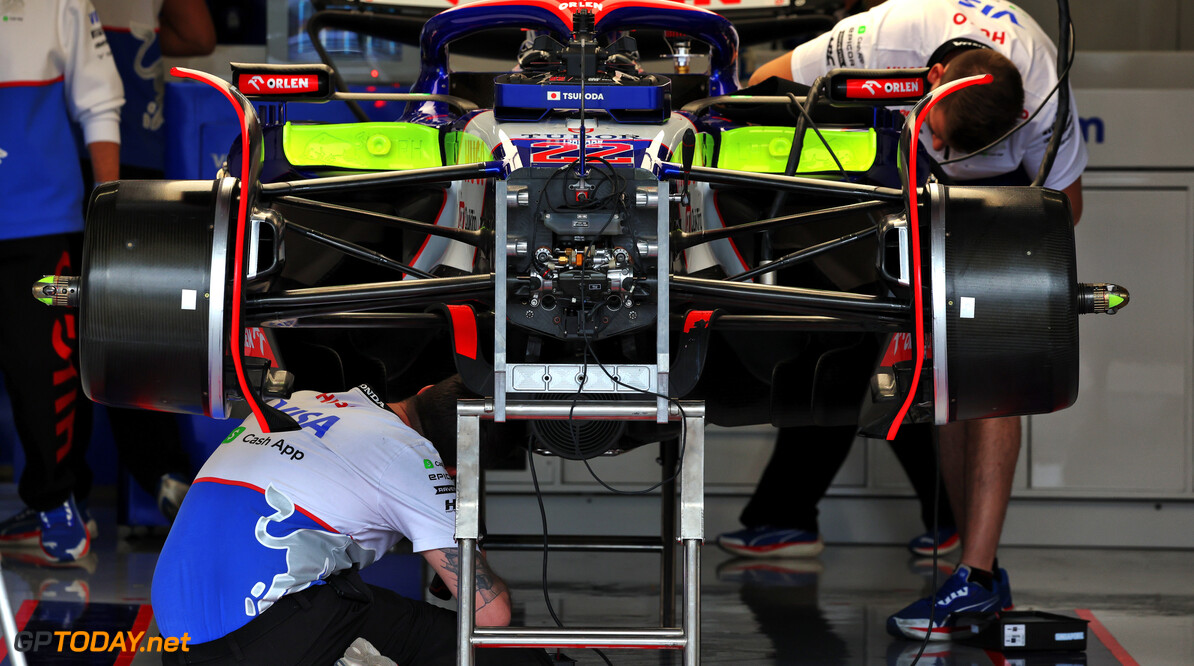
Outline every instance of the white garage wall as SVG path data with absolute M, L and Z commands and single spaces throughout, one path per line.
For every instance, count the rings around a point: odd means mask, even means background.
M 1079 48 L 1083 50 L 1118 51 L 1194 50 L 1194 4 L 1188 0 L 1143 0 L 1125 2 L 1121 0 L 1070 0 L 1069 4 Z M 1037 20 L 1056 42 L 1058 32 L 1056 0 L 1021 0 L 1018 4 Z

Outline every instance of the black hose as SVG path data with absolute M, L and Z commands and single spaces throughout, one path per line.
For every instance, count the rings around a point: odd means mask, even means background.
M 309 18 L 306 25 L 306 32 L 321 61 L 333 70 L 332 79 L 337 91 L 342 92 L 349 92 L 347 85 L 336 69 L 330 55 L 321 42 L 320 33 L 323 27 L 323 17 L 326 12 L 318 12 Z M 371 120 L 355 100 L 343 100 L 359 122 L 367 122 Z
M 1070 88 L 1068 82 L 1073 33 L 1067 0 L 1058 0 L 1059 34 L 1057 67 L 1060 77 L 1058 93 L 1058 105 L 1052 129 L 1052 135 L 1032 186 L 1043 186 L 1054 164 L 1067 123 L 1070 118 Z

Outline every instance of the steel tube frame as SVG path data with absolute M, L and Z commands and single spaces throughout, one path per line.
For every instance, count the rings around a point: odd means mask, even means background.
M 714 326 L 717 331 L 824 331 L 847 332 L 878 332 L 907 330 L 909 326 L 894 322 L 878 321 L 869 321 L 858 319 L 842 319 L 835 317 L 804 315 L 750 315 L 728 314 L 716 318 Z M 674 323 L 675 329 L 683 326 L 683 320 Z
M 491 300 L 492 292 L 479 290 L 464 292 L 455 292 L 449 295 L 426 294 L 415 297 L 402 296 L 385 298 L 380 300 L 343 304 L 326 303 L 317 305 L 285 308 L 286 309 L 256 311 L 246 314 L 245 319 L 252 326 L 257 325 L 275 328 L 288 327 L 304 318 L 331 315 L 364 314 L 373 311 L 391 308 L 424 308 L 445 303 L 458 303 L 472 301 L 484 302 Z M 404 329 L 416 326 L 403 325 Z
M 504 166 L 499 162 L 481 162 L 473 164 L 405 170 L 397 170 L 360 174 L 315 178 L 293 181 L 283 181 L 260 184 L 259 196 L 264 199 L 293 194 L 325 192 L 340 193 L 373 188 L 380 185 L 395 185 L 418 184 L 484 178 L 502 177 Z
M 493 232 L 484 230 L 468 230 L 434 224 L 354 207 L 291 196 L 280 196 L 275 199 L 274 203 L 300 209 L 323 213 L 341 220 L 350 219 L 387 224 L 400 228 L 439 236 L 481 248 L 489 248 L 493 242 Z
M 461 568 L 458 580 L 458 666 L 473 666 L 473 648 L 478 646 L 606 647 L 683 649 L 685 666 L 699 665 L 700 590 L 699 547 L 703 538 L 704 484 L 704 404 L 700 402 L 670 403 L 667 410 L 668 420 L 683 420 L 685 435 L 680 473 L 679 538 L 684 547 L 682 599 L 684 613 L 683 626 L 652 629 L 611 628 L 476 628 L 474 619 L 476 547 L 479 536 L 481 506 L 480 419 L 494 420 L 498 412 L 492 400 L 462 400 L 457 402 L 457 473 L 456 536 L 461 558 Z M 657 420 L 658 403 L 641 401 L 589 401 L 574 405 L 555 401 L 505 401 L 504 419 Z
M 548 547 L 554 551 L 589 552 L 659 552 L 663 550 L 660 539 L 653 537 L 626 537 L 612 538 L 608 536 L 588 535 L 560 535 L 549 538 Z M 488 551 L 542 551 L 545 541 L 537 535 L 490 535 L 483 540 L 483 547 Z
M 834 207 L 809 211 L 787 215 L 726 227 L 697 232 L 671 231 L 672 250 L 684 250 L 704 243 L 749 233 L 760 233 L 802 223 L 825 220 L 863 213 L 874 212 L 878 214 L 900 210 L 902 208 L 886 202 L 860 202 Z
M 831 250 L 851 244 L 857 241 L 877 234 L 877 228 L 868 228 L 828 241 L 799 250 L 755 268 L 727 277 L 727 281 L 743 281 L 806 261 Z
M 651 630 L 620 628 L 601 628 L 567 629 L 534 627 L 518 629 L 517 636 L 508 630 L 499 630 L 492 628 L 476 628 L 470 642 L 472 646 L 568 648 L 659 648 L 684 649 L 688 641 L 682 628 L 671 628 Z
M 483 275 L 443 278 L 439 278 L 319 287 L 289 290 L 252 297 L 246 303 L 246 308 L 250 313 L 276 308 L 314 306 L 323 305 L 336 306 L 336 310 L 345 310 L 357 303 L 374 304 L 386 300 L 397 300 L 432 295 L 442 298 L 456 298 L 459 294 L 477 291 L 491 291 L 493 287 L 493 275 Z
M 847 332 L 883 332 L 908 330 L 909 325 L 891 321 L 869 321 L 861 319 L 844 319 L 828 316 L 798 315 L 769 315 L 725 314 L 716 319 L 716 329 L 722 331 L 824 331 Z M 445 329 L 450 325 L 442 315 L 435 313 L 411 312 L 338 312 L 284 319 L 284 324 L 274 320 L 262 320 L 259 325 L 269 328 L 314 328 L 337 329 L 343 328 L 372 329 L 414 329 L 437 330 Z M 683 325 L 683 317 L 672 317 L 672 329 L 680 329 Z
M 266 328 L 313 328 L 334 329 L 344 328 L 367 329 L 446 329 L 449 324 L 442 315 L 435 313 L 418 313 L 337 312 L 328 314 L 303 317 L 289 320 L 283 325 L 274 320 L 260 322 Z
M 792 105 L 792 98 L 786 95 L 780 96 L 756 95 L 744 95 L 732 94 L 713 97 L 708 97 L 692 101 L 681 108 L 682 112 L 697 114 L 707 108 L 717 105 L 755 105 L 759 104 L 778 105 Z M 803 104 L 807 98 L 803 96 L 795 96 L 797 102 Z
M 864 315 L 882 317 L 906 317 L 910 311 L 909 305 L 903 302 L 883 299 L 872 295 L 801 288 L 730 282 L 682 276 L 673 276 L 670 284 L 675 295 L 699 299 L 703 303 L 723 303 L 727 305 L 771 309 L 779 308 L 799 313 L 824 314 L 828 310 L 833 316 Z
M 342 253 L 369 263 L 407 274 L 420 279 L 434 279 L 434 275 L 393 259 L 385 255 L 356 244 L 296 223 L 287 221 L 284 229 L 294 232 L 303 237 Z
M 822 180 L 812 178 L 694 166 L 686 172 L 681 165 L 673 163 L 661 163 L 660 168 L 660 179 L 685 180 L 727 185 L 738 185 L 746 187 L 824 195 L 870 201 L 880 201 L 896 203 L 905 201 L 902 190 L 893 188 Z
M 675 542 L 677 538 L 677 513 L 676 480 L 670 473 L 678 464 L 679 443 L 678 439 L 667 439 L 659 443 L 661 469 L 663 477 L 661 488 L 661 537 L 659 541 L 662 548 L 660 566 L 660 626 L 674 626 L 676 620 L 675 601 Z

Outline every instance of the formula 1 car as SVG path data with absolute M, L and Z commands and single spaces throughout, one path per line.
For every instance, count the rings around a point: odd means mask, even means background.
M 729 19 L 699 8 L 665 0 L 481 0 L 436 14 L 421 28 L 421 73 L 408 94 L 341 94 L 327 65 L 233 65 L 233 84 L 197 71 L 175 71 L 220 89 L 242 120 L 242 132 L 225 169 L 214 181 L 121 181 L 100 186 L 90 200 L 82 275 L 36 284 L 39 298 L 78 305 L 82 382 L 96 402 L 226 418 L 245 406 L 275 430 L 314 425 L 271 408 L 265 400 L 299 388 L 340 389 L 364 381 L 401 398 L 434 376 L 459 372 L 472 392 L 492 398 L 499 422 L 508 400 L 651 399 L 659 404 L 658 428 L 630 428 L 616 421 L 588 421 L 579 430 L 543 420 L 533 427 L 540 447 L 568 458 L 590 458 L 661 438 L 670 399 L 704 399 L 710 421 L 721 424 L 858 424 L 863 434 L 892 437 L 901 422 L 955 420 L 1047 412 L 1070 406 L 1077 395 L 1078 314 L 1115 311 L 1128 300 L 1122 287 L 1076 283 L 1072 219 L 1065 195 L 1043 188 L 958 186 L 933 177 L 914 139 L 928 107 L 973 79 L 929 91 L 922 71 L 836 70 L 803 92 L 738 93 L 738 34 Z M 304 124 L 286 122 L 286 104 L 359 98 L 409 102 L 400 119 L 388 123 Z M 479 45 L 493 29 L 525 31 L 514 68 L 505 73 L 460 73 L 449 70 L 449 44 Z M 708 48 L 706 74 L 647 73 L 640 65 L 639 39 L 689 39 Z M 887 106 L 916 104 L 907 120 Z

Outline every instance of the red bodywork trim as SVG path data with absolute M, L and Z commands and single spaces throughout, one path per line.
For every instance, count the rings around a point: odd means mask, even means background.
M 410 264 L 411 266 L 415 266 L 421 254 L 433 236 L 431 234 L 427 234 L 422 244 L 411 259 Z M 446 206 L 447 196 L 447 192 L 445 189 L 442 193 L 441 205 L 435 218 L 437 225 L 439 220 L 443 213 Z M 403 273 L 403 278 L 405 278 L 407 274 Z M 431 269 L 426 272 L 431 272 Z
M 192 485 L 203 482 L 242 487 L 254 490 L 264 495 L 266 491 L 259 486 L 246 482 L 219 478 L 217 477 L 202 477 L 196 479 Z M 339 534 L 339 531 L 335 529 L 309 511 L 295 504 L 295 510 L 315 522 L 323 528 L 330 532 Z
M 688 312 L 685 320 L 683 332 L 688 333 L 694 328 L 697 323 L 704 322 L 707 328 L 710 324 L 712 312 L 711 310 L 698 311 L 694 310 Z
M 279 364 L 276 355 L 264 333 L 265 329 L 258 327 L 253 327 L 245 329 L 246 336 L 251 339 L 248 341 L 246 355 L 255 358 L 263 358 L 268 360 L 276 368 Z M 259 354 L 257 342 L 261 343 L 261 349 Z
M 908 168 L 909 210 L 911 234 L 913 279 L 912 284 L 916 359 L 909 391 L 887 434 L 887 440 L 894 440 L 904 419 L 914 400 L 925 358 L 922 279 L 917 195 L 919 191 L 916 168 L 920 134 L 922 125 L 933 106 L 950 94 L 972 85 L 990 83 L 994 78 L 989 74 L 954 81 L 936 90 L 926 106 L 915 118 L 909 150 Z
M 911 333 L 900 332 L 893 335 L 890 343 L 880 363 L 881 367 L 892 367 L 897 363 L 912 360 L 913 356 L 912 337 Z M 926 358 L 933 358 L 932 348 L 925 349 Z
M 464 305 L 447 305 L 451 320 L 456 354 L 475 360 L 477 356 L 478 339 L 477 334 L 476 319 L 471 307 Z
M 726 237 L 725 241 L 728 242 L 732 250 L 733 250 L 739 261 L 742 265 L 743 271 L 749 270 L 749 267 L 732 239 Z M 753 278 L 750 280 L 753 282 Z
M 234 366 L 239 386 L 263 433 L 272 433 L 262 410 L 248 384 L 241 357 L 243 353 L 243 336 L 241 324 L 241 314 L 244 235 L 247 224 L 247 191 L 249 184 L 251 151 L 246 117 L 239 103 L 228 93 L 223 81 L 207 74 L 173 67 L 170 74 L 180 78 L 191 78 L 207 84 L 219 91 L 232 105 L 240 121 L 242 150 L 241 167 L 241 195 L 238 202 L 232 295 L 231 331 L 230 342 L 237 347 L 232 350 Z
M 726 241 L 734 252 L 742 267 L 743 271 L 751 270 L 742 256 L 735 244 L 731 238 L 721 239 Z M 720 193 L 714 193 L 713 202 L 713 206 L 718 218 L 722 223 L 723 228 L 727 226 L 720 211 L 719 204 L 719 197 Z M 754 277 L 749 280 L 755 282 Z

